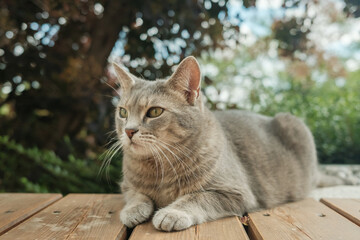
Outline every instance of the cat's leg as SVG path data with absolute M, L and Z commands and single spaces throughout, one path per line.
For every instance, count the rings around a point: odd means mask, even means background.
M 154 211 L 154 204 L 152 200 L 147 196 L 143 194 L 130 189 L 123 193 L 126 203 L 120 214 L 120 218 L 123 224 L 131 228 L 139 224 L 148 220 Z
M 245 210 L 243 199 L 241 195 L 235 194 L 212 191 L 204 191 L 206 192 L 201 192 L 184 195 L 168 206 L 157 211 L 152 220 L 153 224 L 157 229 L 165 231 L 182 230 L 187 228 L 193 225 L 202 223 L 211 220 L 215 220 L 223 217 L 243 214 Z

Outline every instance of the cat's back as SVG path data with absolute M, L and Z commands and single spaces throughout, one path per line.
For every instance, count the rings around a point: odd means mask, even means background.
M 303 121 L 288 113 L 279 113 L 273 117 L 269 117 L 248 111 L 238 110 L 228 110 L 224 111 L 215 111 L 214 114 L 217 119 L 220 123 L 227 137 L 237 148 L 237 150 L 244 148 L 254 149 L 257 153 L 261 150 L 266 152 L 268 150 L 273 152 L 274 148 L 280 150 L 279 146 L 285 147 L 295 153 L 295 154 L 304 151 L 310 151 L 314 149 L 313 137 L 310 131 Z
M 268 126 L 273 118 L 248 111 L 242 110 L 226 110 L 222 111 L 217 111 L 213 112 L 215 116 L 220 123 L 227 136 L 239 137 L 242 135 L 261 136 L 268 130 L 269 126 Z
M 273 118 L 270 117 L 255 113 L 250 111 L 242 110 L 219 110 L 213 112 L 216 117 L 220 122 L 223 125 L 232 124 L 240 122 L 244 124 L 247 124 L 251 122 L 255 121 L 255 123 L 267 121 L 269 121 Z
M 309 130 L 302 120 L 288 113 L 279 113 L 273 117 L 266 116 L 248 111 L 242 110 L 227 110 L 223 111 L 217 111 L 213 112 L 226 134 L 232 138 L 238 138 L 244 136 L 249 141 L 251 137 L 260 138 L 266 140 L 270 137 L 282 138 L 286 137 L 288 141 L 292 138 L 295 139 L 302 135 L 307 138 L 312 136 Z
M 224 111 L 215 111 L 214 114 L 221 126 L 229 142 L 230 142 L 238 156 L 246 159 L 251 156 L 252 159 L 263 159 L 265 157 L 269 143 L 278 142 L 277 137 L 275 136 L 271 126 L 272 124 L 273 118 L 247 111 L 239 110 L 226 110 Z

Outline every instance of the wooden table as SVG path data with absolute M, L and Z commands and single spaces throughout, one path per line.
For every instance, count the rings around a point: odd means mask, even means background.
M 272 209 L 249 214 L 248 225 L 244 227 L 238 217 L 230 217 L 192 227 L 184 231 L 178 232 L 166 233 L 155 230 L 150 222 L 138 226 L 132 230 L 126 229 L 119 219 L 119 212 L 123 206 L 122 197 L 118 194 L 70 194 L 64 197 L 59 194 L 37 194 L 5 193 L 0 195 L 0 239 L 7 239 L 11 240 L 20 239 L 104 239 L 108 240 L 117 239 L 126 239 L 135 240 L 142 239 L 157 240 L 164 239 L 205 240 L 216 239 L 224 240 L 241 239 L 322 239 L 327 240 L 331 239 L 360 240 L 360 199 L 323 199 L 319 202 L 312 199 L 308 199 L 298 202 L 286 204 Z

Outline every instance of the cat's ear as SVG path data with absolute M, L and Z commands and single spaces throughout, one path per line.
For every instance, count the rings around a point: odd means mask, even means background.
M 179 65 L 176 70 L 171 76 L 167 82 L 170 88 L 171 88 L 182 93 L 190 105 L 194 105 L 196 100 L 199 96 L 200 92 L 200 82 L 201 76 L 200 69 L 199 65 L 197 61 L 194 57 L 191 56 L 184 59 Z
M 134 85 L 135 82 L 132 76 L 131 77 L 131 73 L 126 72 L 124 69 L 115 63 L 113 62 L 112 64 L 114 68 L 119 82 L 122 89 L 130 89 L 132 85 Z

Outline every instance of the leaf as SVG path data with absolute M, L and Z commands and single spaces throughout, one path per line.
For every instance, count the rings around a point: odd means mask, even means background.
M 246 216 L 240 217 L 240 222 L 245 226 L 249 226 L 249 221 L 250 219 L 248 215 L 244 215 Z

